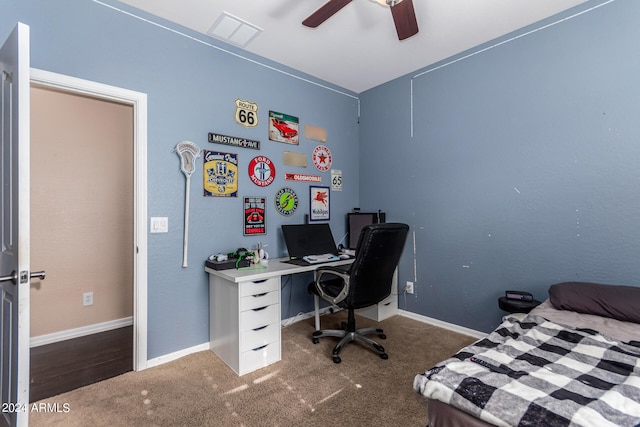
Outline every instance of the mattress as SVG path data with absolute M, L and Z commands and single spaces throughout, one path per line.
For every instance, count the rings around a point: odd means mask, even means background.
M 547 320 L 550 322 L 546 326 L 558 324 L 558 328 L 564 328 L 588 331 L 587 335 L 592 333 L 604 337 L 605 341 L 617 340 L 623 343 L 635 342 L 640 344 L 640 329 L 639 324 L 587 314 L 583 314 L 565 310 L 556 310 L 550 302 L 546 300 L 528 315 L 523 314 L 509 315 L 504 318 L 507 324 L 521 322 L 526 323 L 535 319 Z M 471 426 L 476 427 L 492 425 L 510 425 L 499 420 L 492 420 L 495 422 L 486 422 L 478 418 L 478 413 L 472 415 L 443 402 L 448 401 L 449 397 L 444 397 L 442 401 L 430 398 L 427 399 L 429 426 L 436 427 Z M 637 385 L 639 380 L 637 376 L 640 363 L 636 357 L 636 371 L 631 379 Z M 477 345 L 484 340 L 481 340 L 468 348 L 478 351 Z M 640 345 L 636 347 L 629 347 L 632 351 L 640 350 Z M 558 425 L 563 425 L 562 417 L 558 417 Z M 461 350 L 462 357 L 468 358 L 470 354 L 466 354 Z M 491 420 L 491 416 L 484 414 L 483 418 Z M 425 379 L 416 376 L 417 382 Z M 632 419 L 629 425 L 636 425 Z M 640 422 L 640 414 L 638 414 L 637 422 Z M 414 388 L 418 390 L 414 381 Z M 581 425 L 578 421 L 574 425 Z M 632 407 L 631 412 L 637 409 Z M 569 418 L 567 426 L 571 423 Z M 588 395 L 591 391 L 585 391 Z M 628 411 L 625 408 L 622 412 Z M 559 400 L 561 406 L 562 400 Z M 499 400 L 496 396 L 495 400 Z

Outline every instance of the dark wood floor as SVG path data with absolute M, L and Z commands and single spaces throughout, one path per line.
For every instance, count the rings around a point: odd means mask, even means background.
M 133 325 L 109 331 L 32 348 L 31 352 L 30 375 L 30 401 L 33 402 L 125 373 L 133 369 Z

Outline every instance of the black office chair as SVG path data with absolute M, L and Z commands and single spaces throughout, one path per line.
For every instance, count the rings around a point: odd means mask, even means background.
M 383 359 L 388 359 L 384 347 L 364 335 L 376 334 L 382 339 L 386 338 L 382 329 L 374 328 L 356 329 L 354 310 L 374 305 L 388 297 L 391 293 L 393 277 L 405 243 L 409 228 L 407 224 L 393 223 L 385 223 L 365 226 L 361 232 L 357 246 L 355 260 L 351 265 L 339 267 L 320 267 L 316 272 L 316 280 L 308 285 L 309 292 L 335 305 L 348 310 L 348 319 L 342 330 L 316 330 L 311 337 L 315 345 L 319 342 L 319 338 L 327 336 L 342 338 L 333 350 L 333 363 L 341 363 L 339 353 L 345 344 L 355 341 L 367 344 Z

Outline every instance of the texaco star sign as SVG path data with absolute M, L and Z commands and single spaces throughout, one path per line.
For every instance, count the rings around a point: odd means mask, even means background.
M 312 156 L 313 162 L 316 168 L 321 171 L 325 172 L 330 169 L 332 162 L 332 158 L 331 154 L 329 150 L 326 146 L 322 145 L 315 146 Z

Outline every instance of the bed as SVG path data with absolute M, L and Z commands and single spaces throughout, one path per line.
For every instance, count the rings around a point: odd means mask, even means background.
M 549 287 L 549 298 L 528 314 L 507 315 L 493 332 L 428 370 L 415 376 L 413 388 L 426 398 L 429 427 L 525 426 L 640 426 L 640 287 L 578 282 L 563 282 Z

